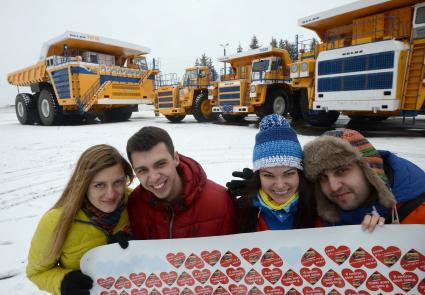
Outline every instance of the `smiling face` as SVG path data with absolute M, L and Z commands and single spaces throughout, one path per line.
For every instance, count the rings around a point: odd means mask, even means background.
M 126 177 L 123 168 L 121 164 L 116 164 L 116 165 L 106 168 L 98 172 L 93 178 L 89 185 L 87 193 L 87 197 L 91 204 L 95 206 L 98 209 L 106 213 L 110 213 L 114 211 L 124 196 L 124 192 L 126 184 Z
M 342 210 L 352 210 L 361 207 L 366 201 L 371 194 L 372 190 L 372 186 L 366 178 L 363 171 L 357 162 L 353 162 L 346 165 L 340 166 L 334 169 L 326 170 L 320 174 L 320 182 L 321 190 L 328 199 L 339 206 Z
M 173 201 L 180 196 L 183 190 L 182 180 L 176 169 L 179 164 L 178 154 L 171 155 L 165 144 L 161 142 L 156 145 L 151 149 L 147 151 L 136 151 L 131 153 L 131 160 L 135 173 L 141 184 L 145 189 L 151 192 L 159 199 L 169 202 Z
M 260 169 L 259 175 L 260 175 L 261 186 L 264 191 L 277 203 L 282 204 L 289 200 L 291 196 L 295 194 L 298 190 L 299 184 L 299 177 L 297 169 L 293 167 L 280 166 L 278 167 L 273 167 Z

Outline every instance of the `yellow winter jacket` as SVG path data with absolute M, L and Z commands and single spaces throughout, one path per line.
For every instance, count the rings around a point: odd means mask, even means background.
M 85 253 L 91 249 L 108 243 L 106 233 L 91 224 L 83 223 L 90 220 L 82 210 L 78 211 L 67 237 L 64 243 L 60 257 L 55 260 L 47 260 L 46 257 L 49 252 L 49 243 L 52 239 L 54 230 L 58 222 L 62 212 L 62 208 L 56 208 L 50 210 L 44 214 L 38 225 L 31 242 L 26 271 L 27 277 L 41 289 L 53 294 L 60 294 L 60 286 L 65 275 L 71 271 L 80 269 L 80 260 Z M 115 233 L 129 225 L 127 209 L 125 208 L 121 214 L 119 221 L 112 233 Z M 126 192 L 125 200 L 127 200 L 128 192 Z

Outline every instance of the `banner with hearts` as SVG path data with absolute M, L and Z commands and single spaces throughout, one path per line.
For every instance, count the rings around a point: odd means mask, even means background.
M 372 233 L 362 231 L 360 226 L 348 226 L 282 231 L 271 231 L 227 236 L 169 240 L 141 241 L 130 241 L 128 249 L 121 249 L 118 244 L 107 245 L 96 248 L 86 253 L 81 262 L 82 271 L 93 279 L 94 284 L 91 294 L 102 295 L 264 295 L 308 294 L 315 295 L 417 294 L 425 295 L 425 225 L 386 225 L 377 229 Z

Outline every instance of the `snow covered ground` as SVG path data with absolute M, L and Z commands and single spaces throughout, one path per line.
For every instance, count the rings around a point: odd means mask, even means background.
M 152 111 L 148 108 L 134 114 L 129 122 L 109 124 L 94 124 L 79 126 L 24 126 L 19 124 L 11 107 L 0 108 L 0 283 L 0 294 L 42 294 L 25 276 L 26 259 L 30 241 L 36 226 L 43 213 L 51 207 L 62 191 L 80 154 L 91 145 L 105 143 L 113 145 L 124 154 L 127 139 L 140 128 L 147 125 L 154 125 L 165 129 L 170 132 L 178 152 L 192 157 L 201 163 L 211 179 L 223 185 L 230 179 L 232 171 L 251 166 L 251 154 L 257 129 L 253 118 L 252 123 L 239 126 L 225 124 L 221 122 L 210 124 L 197 123 L 190 115 L 180 124 L 171 124 L 163 117 L 155 117 Z M 374 132 L 367 132 L 369 139 L 377 148 L 390 150 L 412 161 L 425 170 L 425 141 L 424 132 L 408 132 L 404 130 L 398 130 L 396 135 L 380 130 Z M 314 138 L 318 131 L 311 132 L 305 126 L 302 133 L 312 135 L 299 135 L 300 143 L 304 144 Z M 137 179 L 132 185 L 137 185 Z

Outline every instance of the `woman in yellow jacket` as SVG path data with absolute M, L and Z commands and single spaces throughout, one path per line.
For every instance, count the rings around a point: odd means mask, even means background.
M 32 240 L 28 258 L 27 273 L 28 278 L 40 288 L 53 294 L 88 294 L 93 282 L 91 278 L 80 271 L 80 258 L 89 250 L 95 247 L 109 243 L 120 241 L 122 237 L 129 234 L 129 224 L 126 204 L 129 191 L 127 187 L 133 179 L 133 172 L 131 167 L 115 148 L 107 145 L 96 145 L 88 149 L 80 156 L 75 169 L 61 197 L 52 208 L 42 218 L 37 228 Z

